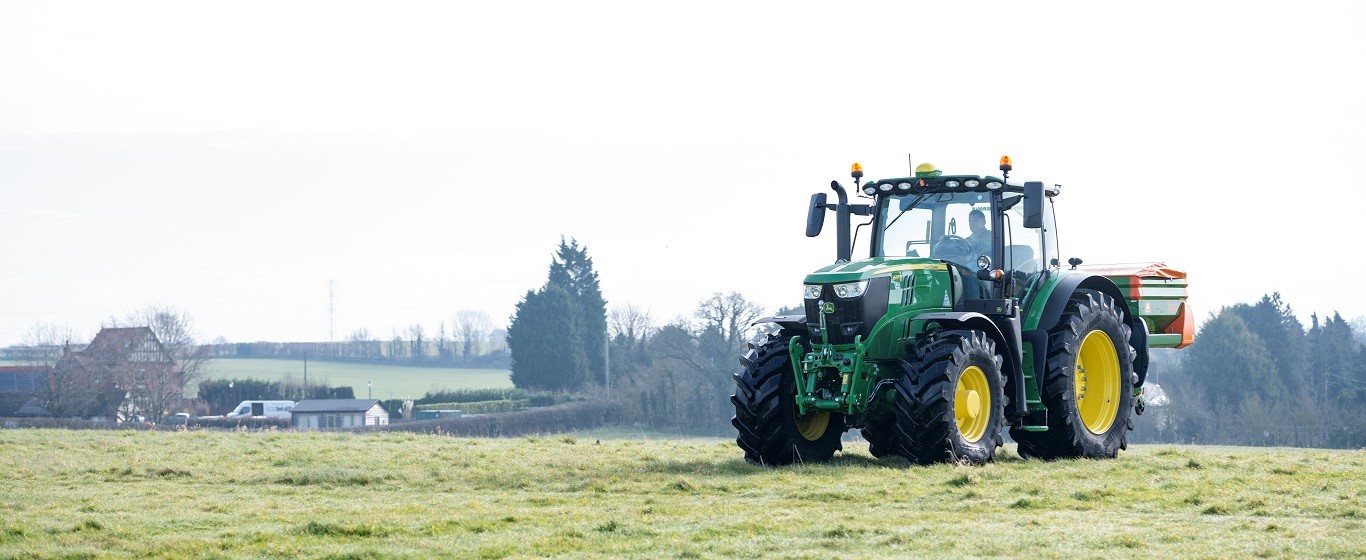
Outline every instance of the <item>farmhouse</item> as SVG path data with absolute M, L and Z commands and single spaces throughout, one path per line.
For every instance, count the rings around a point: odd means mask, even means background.
M 316 399 L 300 401 L 291 411 L 293 426 L 297 428 L 345 428 L 369 425 L 388 425 L 390 415 L 376 399 Z
M 40 366 L 0 366 L 0 415 L 35 415 L 65 417 L 113 417 L 158 416 L 184 404 L 182 369 L 149 327 L 103 328 L 86 348 L 75 350 L 66 345 L 49 348 L 51 355 L 40 357 L 51 364 Z
M 183 405 L 183 383 L 181 366 L 169 353 L 150 328 L 144 327 L 102 328 L 85 350 L 65 353 L 53 369 L 52 385 L 61 395 L 59 410 L 51 411 L 60 415 L 113 417 L 117 414 L 127 417 L 152 413 L 158 414 Z

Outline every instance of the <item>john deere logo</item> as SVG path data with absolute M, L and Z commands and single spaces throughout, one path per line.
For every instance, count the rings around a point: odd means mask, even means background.
M 829 314 L 834 313 L 835 307 L 832 302 L 825 302 L 822 306 L 822 313 Z

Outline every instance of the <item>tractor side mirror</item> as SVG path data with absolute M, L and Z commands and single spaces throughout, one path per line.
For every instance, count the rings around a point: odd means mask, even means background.
M 1043 203 L 1045 196 L 1043 183 L 1038 181 L 1032 181 L 1024 183 L 1024 194 L 1023 223 L 1024 227 L 1034 229 L 1042 227 L 1043 223 Z
M 826 210 L 827 195 L 824 193 L 817 193 L 812 195 L 808 211 L 806 231 L 806 237 L 815 237 L 819 235 L 823 228 L 823 224 Z

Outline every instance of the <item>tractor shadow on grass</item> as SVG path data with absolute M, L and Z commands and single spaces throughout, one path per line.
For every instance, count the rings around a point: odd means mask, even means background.
M 648 461 L 644 468 L 646 472 L 676 475 L 719 475 L 741 476 L 763 474 L 779 469 L 827 468 L 867 468 L 874 469 L 889 468 L 904 469 L 913 465 L 901 458 L 878 459 L 867 455 L 840 453 L 828 461 L 799 463 L 777 467 L 751 464 L 739 456 L 721 460 L 689 460 L 655 459 Z

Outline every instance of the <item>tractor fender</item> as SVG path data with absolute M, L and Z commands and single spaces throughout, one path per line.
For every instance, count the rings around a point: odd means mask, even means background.
M 1013 333 L 1009 336 L 990 318 L 978 312 L 932 312 L 915 316 L 913 320 L 938 323 L 945 326 L 960 325 L 964 328 L 979 330 L 985 333 L 997 345 L 1004 360 L 1008 401 L 1007 418 L 1018 418 L 1027 413 L 1024 386 L 1024 374 L 1020 360 L 1021 348 L 1017 333 Z M 1015 331 L 1019 329 L 1017 319 L 1012 319 L 1016 324 Z
M 805 334 L 808 329 L 804 315 L 783 315 L 779 316 L 774 316 L 764 317 L 756 319 L 749 324 L 751 327 L 767 323 L 777 324 L 781 329 L 786 330 L 793 331 L 797 333 Z
M 1052 290 L 1036 328 L 1044 330 L 1051 330 L 1057 323 L 1065 309 L 1066 304 L 1078 289 L 1089 289 L 1102 292 L 1108 295 L 1116 302 L 1120 304 L 1123 322 L 1133 325 L 1125 296 L 1113 282 L 1104 276 L 1081 274 L 1071 274 L 1061 279 L 1056 287 Z
M 912 321 L 923 321 L 943 324 L 948 323 L 958 323 L 985 331 L 994 339 L 999 338 L 996 342 L 1004 345 L 1004 337 L 997 326 L 986 316 L 977 312 L 932 312 L 915 315 Z

